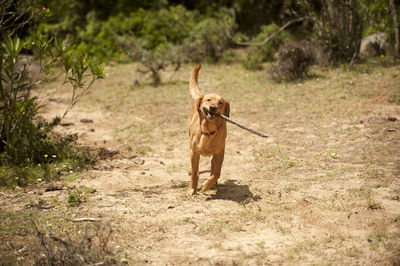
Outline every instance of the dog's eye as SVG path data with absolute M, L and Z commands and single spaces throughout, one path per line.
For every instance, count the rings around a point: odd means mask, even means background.
M 211 101 L 210 97 L 208 100 L 207 98 L 207 101 Z
M 219 104 L 221 104 L 222 106 L 223 102 L 222 99 L 221 101 L 220 99 Z

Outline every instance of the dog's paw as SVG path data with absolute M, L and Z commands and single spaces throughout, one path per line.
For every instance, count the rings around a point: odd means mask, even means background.
M 196 194 L 196 190 L 193 188 L 189 188 L 187 192 L 187 196 L 189 197 L 195 195 Z
M 208 180 L 203 183 L 202 191 L 205 192 L 207 191 L 211 188 L 217 183 L 217 179 L 213 178 L 215 177 L 210 177 Z

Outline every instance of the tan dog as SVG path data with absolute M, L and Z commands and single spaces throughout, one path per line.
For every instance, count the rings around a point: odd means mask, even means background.
M 199 92 L 198 83 L 198 75 L 201 65 L 199 64 L 193 69 L 190 80 L 190 92 L 194 100 L 189 117 L 189 134 L 191 150 L 191 182 L 188 191 L 188 195 L 192 195 L 196 193 L 197 189 L 199 174 L 199 165 L 200 155 L 205 156 L 213 156 L 211 162 L 211 176 L 203 185 L 202 192 L 207 191 L 216 184 L 221 172 L 222 163 L 224 158 L 225 144 L 227 133 L 226 122 L 216 114 L 222 114 L 229 117 L 230 104 L 220 96 L 215 94 L 209 94 L 203 95 Z

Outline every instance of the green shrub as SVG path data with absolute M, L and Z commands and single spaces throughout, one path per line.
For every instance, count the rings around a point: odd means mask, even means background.
M 245 69 L 251 71 L 262 70 L 263 68 L 263 62 L 262 58 L 259 54 L 259 50 L 257 48 L 251 47 L 247 50 L 244 60 L 243 58 L 242 60 L 242 64 Z
M 39 34 L 26 40 L 22 40 L 16 36 L 7 35 L 5 43 L 0 51 L 1 65 L 0 101 L 2 105 L 0 113 L 0 159 L 2 164 L 11 163 L 16 165 L 45 163 L 44 154 L 54 154 L 60 156 L 68 140 L 64 138 L 61 144 L 52 133 L 53 129 L 86 92 L 96 79 L 104 77 L 101 66 L 92 64 L 89 60 L 78 54 L 74 54 L 72 49 L 64 46 L 59 42 L 44 35 Z M 50 123 L 36 117 L 40 107 L 40 100 L 36 97 L 31 95 L 31 90 L 41 81 L 32 79 L 24 66 L 21 72 L 16 66 L 23 57 L 19 54 L 24 49 L 38 50 L 40 66 L 41 71 L 38 75 L 42 81 L 52 75 L 50 71 L 58 61 L 63 64 L 65 72 L 64 83 L 72 84 L 72 97 L 63 117 L 55 117 Z M 84 77 L 88 74 L 92 76 L 90 82 Z
M 68 195 L 67 202 L 69 207 L 74 207 L 79 206 L 82 200 L 82 191 L 78 190 L 79 189 L 75 189 L 70 191 L 69 190 Z
M 286 31 L 282 31 L 265 44 L 259 46 L 255 46 L 258 52 L 258 56 L 260 56 L 263 62 L 269 61 L 273 61 L 276 51 L 286 42 L 293 38 Z M 250 42 L 258 43 L 264 41 L 268 37 L 278 31 L 280 27 L 274 23 L 267 25 L 261 26 L 260 33 Z
M 232 31 L 237 26 L 234 22 L 234 13 L 227 9 L 221 9 L 219 17 L 209 17 L 202 20 L 190 31 L 190 35 L 185 39 L 183 52 L 189 61 L 194 62 L 201 62 L 207 59 L 213 62 L 218 61 L 222 56 L 225 50 L 229 48 L 231 42 L 227 33 Z
M 232 64 L 236 62 L 240 61 L 240 57 L 237 52 L 236 52 L 232 49 L 227 49 L 229 50 L 225 50 L 222 54 L 220 60 L 221 63 L 230 64 Z
M 252 71 L 264 69 L 262 63 L 273 60 L 276 53 L 279 47 L 281 47 L 284 43 L 293 38 L 287 32 L 283 31 L 279 33 L 269 41 L 264 44 L 260 45 L 254 45 L 248 48 L 245 56 L 242 61 L 242 64 L 245 69 Z M 267 38 L 279 30 L 279 26 L 275 24 L 271 24 L 269 25 L 265 25 L 260 28 L 260 33 L 256 37 L 252 39 L 249 43 L 253 43 L 258 44 L 263 42 Z
M 60 175 L 62 171 L 55 170 L 55 164 L 69 160 L 75 161 L 74 166 L 79 167 L 80 162 L 85 162 L 88 157 L 84 156 L 70 144 L 77 139 L 71 136 L 63 137 L 57 135 L 52 131 L 82 97 L 96 80 L 104 77 L 103 68 L 81 54 L 75 51 L 73 47 L 65 47 L 62 42 L 36 31 L 22 40 L 15 31 L 4 31 L 4 28 L 0 28 L 0 35 L 4 42 L 0 48 L 0 166 L 2 170 L 0 174 L 0 186 L 26 185 L 34 181 L 39 181 Z M 38 118 L 38 113 L 41 107 L 40 103 L 42 99 L 32 95 L 32 90 L 40 84 L 58 76 L 55 70 L 58 66 L 62 66 L 61 71 L 64 76 L 60 86 L 67 84 L 71 85 L 71 97 L 68 105 L 62 117 L 56 117 L 49 121 Z M 15 30 L 28 23 L 31 18 L 24 21 L 25 17 L 17 14 L 25 14 L 30 8 L 20 4 L 24 1 L 10 1 L 11 5 L 9 10 L 0 9 L 1 16 L 5 12 L 12 12 L 10 16 L 19 18 L 13 28 Z M 34 58 L 27 60 L 21 53 L 22 51 L 35 53 Z M 34 12 L 30 16 L 36 16 Z
M 148 10 L 140 9 L 127 15 L 121 13 L 110 17 L 105 21 L 99 20 L 94 12 L 88 13 L 86 26 L 78 32 L 75 42 L 79 43 L 78 50 L 96 58 L 103 62 L 110 60 L 115 60 L 121 62 L 127 61 L 127 54 L 126 47 L 130 45 L 130 38 L 140 39 L 140 47 L 145 50 L 149 51 L 153 51 L 162 45 L 169 44 L 179 45 L 183 43 L 197 23 L 201 17 L 196 11 L 188 11 L 182 6 L 178 5 L 156 10 Z

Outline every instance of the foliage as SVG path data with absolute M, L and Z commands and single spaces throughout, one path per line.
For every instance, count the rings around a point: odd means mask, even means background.
M 246 53 L 245 58 L 242 59 L 242 64 L 245 69 L 251 71 L 262 70 L 263 68 L 263 62 L 262 58 L 258 52 L 260 51 L 258 49 L 254 49 L 254 47 L 249 47 L 251 48 L 248 48 Z
M 323 49 L 329 62 L 333 64 L 345 62 L 352 62 L 358 58 L 362 34 L 363 26 L 358 2 L 355 0 L 336 0 L 332 1 L 328 0 L 322 0 L 318 2 L 310 1 L 304 1 L 303 4 L 306 10 L 307 8 L 314 18 L 314 30 L 315 40 Z
M 174 70 L 178 70 L 180 68 L 183 58 L 180 54 L 177 46 L 169 45 L 162 45 L 158 47 L 153 51 L 144 49 L 136 44 L 131 51 L 131 55 L 134 60 L 141 62 L 144 69 L 140 68 L 138 69 L 141 73 L 145 74 L 150 73 L 150 76 L 153 82 L 153 85 L 156 86 L 161 82 L 161 70 L 165 70 L 171 66 Z
M 67 47 L 59 40 L 37 32 L 31 34 L 23 39 L 19 37 L 15 31 L 7 32 L 2 27 L 0 34 L 5 41 L 0 48 L 0 162 L 11 173 L 7 176 L 2 175 L 1 184 L 9 186 L 14 184 L 26 185 L 33 175 L 24 175 L 17 166 L 26 167 L 46 165 L 68 159 L 76 150 L 69 146 L 75 139 L 70 137 L 62 138 L 53 133 L 53 130 L 87 91 L 96 80 L 104 77 L 102 66 L 94 63 L 81 54 L 75 51 L 73 46 Z M 33 90 L 41 83 L 60 76 L 55 70 L 58 65 L 62 65 L 63 80 L 60 87 L 66 84 L 71 85 L 71 97 L 68 105 L 62 117 L 55 117 L 49 122 L 39 118 L 38 114 L 42 106 L 41 101 L 43 97 L 34 96 Z M 10 13 L 12 17 L 27 13 L 31 9 L 22 5 L 27 10 L 21 9 L 20 1 L 14 1 L 15 5 L 10 5 L 8 9 L 0 11 Z M 43 173 L 45 178 L 53 177 L 54 171 L 50 171 L 46 166 L 33 172 Z M 22 19 L 12 26 L 17 30 L 28 22 Z M 21 52 L 31 52 L 35 54 L 35 59 L 26 60 L 27 56 Z M 86 161 L 85 155 L 79 159 L 79 154 L 71 156 L 79 161 Z M 33 71 L 33 64 L 38 70 Z M 56 88 L 51 94 L 57 92 Z M 35 12 L 30 14 L 35 17 Z
M 268 61 L 272 61 L 275 54 L 281 45 L 293 38 L 288 32 L 282 31 L 276 36 L 268 42 L 263 45 L 255 46 L 257 53 L 261 58 L 263 62 Z M 260 28 L 260 33 L 251 41 L 256 43 L 261 42 L 267 38 L 267 37 L 272 35 L 273 33 L 278 31 L 280 27 L 274 23 L 269 25 L 265 25 Z
M 68 192 L 68 196 L 67 200 L 68 206 L 73 207 L 79 206 L 82 200 L 81 197 L 82 191 L 78 190 L 79 189 L 75 189 Z
M 0 158 L 2 163 L 12 162 L 16 164 L 45 163 L 44 154 L 60 154 L 63 149 L 63 145 L 57 143 L 51 133 L 54 128 L 75 104 L 79 101 L 95 80 L 103 77 L 103 71 L 101 66 L 93 64 L 88 60 L 80 55 L 74 53 L 71 47 L 67 48 L 55 39 L 50 38 L 45 35 L 39 34 L 22 41 L 18 36 L 7 35 L 5 43 L 0 51 L 1 65 L 1 83 L 0 100 L 2 107 L 0 114 Z M 54 73 L 50 72 L 58 62 L 62 63 L 64 68 L 64 80 L 62 84 L 72 84 L 72 95 L 68 106 L 62 118 L 56 117 L 50 122 L 35 118 L 41 108 L 40 101 L 36 96 L 32 96 L 32 90 L 39 83 L 47 79 Z M 37 50 L 41 72 L 32 77 L 24 65 L 21 71 L 17 66 L 22 58 L 20 54 L 23 49 Z M 91 79 L 88 84 L 85 76 L 90 74 Z
M 75 43 L 79 43 L 78 50 L 89 55 L 97 58 L 101 61 L 105 62 L 109 60 L 126 61 L 126 52 L 123 41 L 126 37 L 129 46 L 130 37 L 140 38 L 142 48 L 148 50 L 154 50 L 161 45 L 168 44 L 173 44 L 177 45 L 183 43 L 184 39 L 188 37 L 190 32 L 200 18 L 199 14 L 194 11 L 188 11 L 181 5 L 155 10 L 148 10 L 140 9 L 134 12 L 128 14 L 120 13 L 109 18 L 103 21 L 99 19 L 97 13 L 93 12 L 89 12 L 86 17 L 87 22 L 84 27 L 71 37 Z M 43 24 L 42 27 L 45 31 L 60 35 L 59 29 L 47 24 Z
M 271 66 L 270 72 L 273 79 L 279 82 L 284 81 L 293 81 L 304 78 L 307 74 L 310 67 L 312 65 L 316 62 L 316 53 L 314 48 L 310 42 L 304 41 L 294 41 L 287 44 L 281 48 L 278 52 L 278 59 L 275 65 Z
M 169 50 L 173 45 L 182 50 L 181 54 L 185 61 L 203 61 L 205 57 L 216 62 L 230 43 L 226 33 L 234 27 L 234 15 L 231 10 L 221 9 L 206 17 L 195 11 L 189 11 L 180 5 L 146 10 L 142 8 L 128 14 L 122 13 L 111 16 L 106 20 L 100 20 L 96 12 L 89 12 L 86 17 L 87 24 L 76 32 L 73 42 L 79 43 L 78 50 L 103 62 L 113 60 L 124 62 L 130 59 L 136 59 L 151 58 L 147 56 L 131 56 L 139 48 L 142 54 L 151 53 L 154 58 L 160 57 L 156 55 L 161 50 Z M 59 27 L 43 23 L 41 27 L 47 32 L 63 34 Z M 134 45 L 131 44 L 134 39 Z M 162 46 L 167 46 L 167 49 Z
M 229 48 L 230 41 L 228 35 L 228 33 L 232 32 L 236 26 L 234 22 L 234 14 L 232 10 L 224 9 L 220 9 L 217 17 L 208 17 L 198 23 L 190 32 L 190 36 L 184 40 L 184 53 L 190 62 L 200 62 L 205 60 L 203 59 L 208 59 L 213 62 L 218 61 L 222 56 L 224 51 Z
M 389 3 L 389 1 L 383 0 L 377 0 L 371 1 L 363 0 L 365 1 L 360 1 L 360 5 L 362 10 L 365 15 L 362 17 L 363 21 L 364 28 L 363 32 L 363 36 L 367 36 L 379 32 L 384 32 L 388 33 L 391 38 L 394 39 L 394 35 L 393 18 L 392 19 Z M 400 5 L 397 5 L 397 13 L 400 14 Z
M 262 62 L 272 61 L 279 47 L 289 40 L 293 38 L 288 32 L 282 31 L 269 41 L 264 44 L 260 45 L 253 45 L 247 49 L 246 57 L 241 61 L 244 68 L 251 71 L 255 70 L 259 70 L 263 69 Z M 258 35 L 250 41 L 247 42 L 257 44 L 264 42 L 263 41 L 267 38 L 279 30 L 279 26 L 275 24 L 271 24 L 266 26 L 262 26 Z

